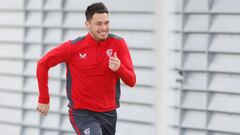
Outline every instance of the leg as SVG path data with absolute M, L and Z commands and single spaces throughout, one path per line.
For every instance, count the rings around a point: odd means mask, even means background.
M 116 110 L 111 111 L 102 113 L 99 114 L 98 118 L 100 122 L 102 129 L 103 135 L 115 135 L 116 129 L 117 115 Z
M 78 135 L 103 135 L 102 133 L 102 129 L 99 122 L 94 119 L 96 118 L 92 117 L 91 113 L 88 112 L 90 111 L 80 110 L 74 110 L 70 109 L 69 112 L 70 121 L 74 129 L 77 134 Z
M 83 134 L 81 135 L 104 135 L 102 133 L 102 129 L 99 123 L 97 122 L 89 122 L 87 123 L 81 128 L 83 132 Z

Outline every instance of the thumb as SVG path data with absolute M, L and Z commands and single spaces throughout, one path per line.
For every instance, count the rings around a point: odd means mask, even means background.
M 117 53 L 115 51 L 114 56 L 114 58 L 117 58 Z

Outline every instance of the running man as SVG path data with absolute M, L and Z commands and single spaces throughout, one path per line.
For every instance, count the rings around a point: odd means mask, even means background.
M 128 86 L 133 87 L 136 82 L 136 78 L 130 54 L 126 43 L 124 39 L 118 36 L 109 33 L 109 14 L 106 7 L 103 3 L 100 2 L 94 3 L 88 6 L 85 12 L 86 19 L 85 23 L 88 30 L 88 33 L 84 36 L 64 42 L 48 52 L 38 61 L 37 68 L 37 77 L 39 89 L 39 95 L 37 109 L 41 115 L 46 116 L 49 110 L 49 105 L 50 99 L 48 87 L 48 72 L 50 68 L 60 63 L 65 63 L 67 71 L 66 76 L 67 82 L 66 91 L 69 102 L 68 106 L 69 108 L 69 119 L 77 135 L 115 135 L 117 116 L 116 110 L 119 106 L 120 90 L 120 79 Z

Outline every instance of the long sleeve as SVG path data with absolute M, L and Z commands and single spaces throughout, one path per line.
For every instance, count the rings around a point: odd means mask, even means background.
M 129 86 L 132 87 L 135 85 L 136 81 L 136 77 L 133 66 L 131 56 L 125 41 L 123 39 L 117 55 L 121 62 L 120 68 L 116 72 L 124 83 Z
M 69 58 L 71 53 L 70 48 L 71 47 L 69 41 L 67 42 L 65 42 L 57 47 L 51 50 L 38 61 L 37 66 L 36 76 L 37 76 L 39 91 L 39 95 L 38 102 L 46 104 L 49 103 L 50 97 L 49 98 L 48 81 L 48 70 L 58 64 L 62 62 L 66 62 Z

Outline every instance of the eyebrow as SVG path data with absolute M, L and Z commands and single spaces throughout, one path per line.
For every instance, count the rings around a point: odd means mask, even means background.
M 110 22 L 110 20 L 105 20 L 107 21 L 96 21 L 96 23 L 102 22 L 106 23 L 104 22 Z

